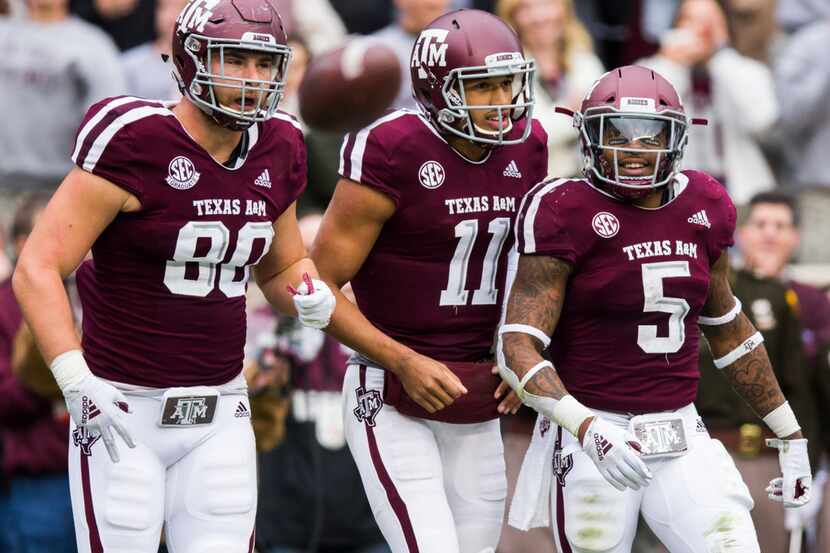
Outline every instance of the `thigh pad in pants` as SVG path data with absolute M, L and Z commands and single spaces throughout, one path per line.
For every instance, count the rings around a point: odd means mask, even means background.
M 590 458 L 579 449 L 576 440 L 568 433 L 563 433 L 563 457 L 561 462 L 571 467 L 560 476 L 556 475 L 553 480 L 554 489 L 553 494 L 564 493 L 564 516 L 566 537 L 576 552 L 601 552 L 611 550 L 620 544 L 626 532 L 626 525 L 631 518 L 625 514 L 631 509 L 637 509 L 636 501 L 628 501 L 635 496 L 628 493 L 621 493 L 605 480 L 596 468 Z M 561 476 L 562 483 L 557 482 Z

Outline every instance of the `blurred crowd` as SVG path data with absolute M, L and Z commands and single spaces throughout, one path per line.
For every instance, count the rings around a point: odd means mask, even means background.
M 653 68 L 675 84 L 691 117 L 706 119 L 709 124 L 693 128 L 684 164 L 710 173 L 724 183 L 740 211 L 733 288 L 765 340 L 777 375 L 810 440 L 817 483 L 825 483 L 830 441 L 824 422 L 830 403 L 830 252 L 825 238 L 830 230 L 830 174 L 824 165 L 830 145 L 830 1 L 817 0 L 276 0 L 294 53 L 282 108 L 299 117 L 297 90 L 310 60 L 362 34 L 392 47 L 401 61 L 402 85 L 394 105 L 415 108 L 409 87 L 409 54 L 416 35 L 431 20 L 452 8 L 473 7 L 494 12 L 515 27 L 528 56 L 536 60 L 536 114 L 550 136 L 549 175 L 580 176 L 582 161 L 570 119 L 554 114 L 556 104 L 576 109 L 589 87 L 607 68 L 635 63 Z M 70 168 L 74 133 L 91 102 L 123 94 L 174 101 L 179 94 L 162 55 L 169 52 L 175 18 L 187 0 L 0 0 L 0 103 L 6 106 L 5 123 L 0 126 L 0 471 L 0 552 L 75 552 L 66 476 L 67 415 L 61 398 L 24 324 L 7 280 L 23 242 L 51 192 Z M 262 553 L 381 553 L 388 551 L 374 523 L 342 434 L 340 391 L 347 352 L 329 337 L 275 316 L 251 291 L 246 367 L 260 457 L 260 507 L 257 522 L 257 549 Z M 715 374 L 710 360 L 701 355 L 702 380 L 697 405 L 710 431 L 730 452 L 756 500 L 755 518 L 763 553 L 785 553 L 791 533 L 804 531 L 804 552 L 830 553 L 830 500 L 817 501 L 796 516 L 764 500 L 763 484 L 778 467 L 763 445 L 764 430 Z M 337 162 L 342 136 L 306 127 L 310 184 L 300 204 L 304 239 L 311 240 L 337 180 Z M 503 420 L 509 479 L 514 482 L 534 421 L 530 412 Z M 505 528 L 498 553 L 555 551 L 550 531 L 524 533 Z M 642 553 L 662 551 L 644 527 L 634 549 Z

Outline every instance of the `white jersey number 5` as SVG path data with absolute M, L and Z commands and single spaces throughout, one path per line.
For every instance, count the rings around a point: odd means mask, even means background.
M 690 277 L 690 272 L 688 261 L 668 261 L 642 264 L 642 278 L 644 294 L 644 312 L 662 312 L 670 314 L 668 327 L 669 333 L 667 337 L 657 337 L 657 325 L 638 325 L 638 336 L 637 343 L 644 352 L 653 354 L 674 353 L 680 350 L 685 340 L 685 329 L 684 320 L 690 309 L 689 305 L 685 299 L 665 296 L 663 290 L 663 278 Z

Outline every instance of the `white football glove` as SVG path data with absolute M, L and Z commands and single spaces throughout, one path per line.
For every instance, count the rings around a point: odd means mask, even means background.
M 303 325 L 318 329 L 322 329 L 328 326 L 335 308 L 336 302 L 335 296 L 330 289 L 323 281 L 310 278 L 308 274 L 304 272 L 303 281 L 297 288 L 289 287 L 289 291 L 293 294 L 293 301 L 298 314 L 298 318 Z
M 51 366 L 52 371 L 64 395 L 70 415 L 77 426 L 86 428 L 91 435 L 100 435 L 113 462 L 120 461 L 113 428 L 131 449 L 136 445 L 127 428 L 126 413 L 130 411 L 124 394 L 110 384 L 91 374 L 80 350 L 73 350 L 56 357 Z
M 599 417 L 595 417 L 589 426 L 583 439 L 582 449 L 589 456 L 605 479 L 618 490 L 623 491 L 626 487 L 637 490 L 648 485 L 653 476 L 638 455 L 640 444 L 633 438 L 627 439 L 625 431 Z
M 783 502 L 784 507 L 800 507 L 810 502 L 812 479 L 807 445 L 808 440 L 803 438 L 790 440 L 776 439 L 766 439 L 766 446 L 778 449 L 779 462 L 783 476 L 771 480 L 766 490 L 770 499 L 777 502 Z
M 827 481 L 827 473 L 824 471 L 818 471 L 813 480 L 810 495 L 810 499 L 808 503 L 800 507 L 785 508 L 785 529 L 791 532 L 800 528 L 808 528 L 813 525 L 822 507 L 823 501 L 823 491 Z

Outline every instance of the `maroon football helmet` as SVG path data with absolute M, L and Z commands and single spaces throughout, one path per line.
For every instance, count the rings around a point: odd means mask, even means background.
M 255 122 L 267 119 L 274 113 L 283 94 L 290 51 L 280 17 L 271 0 L 191 0 L 178 16 L 172 41 L 173 73 L 177 81 L 180 91 L 222 126 L 234 130 L 244 130 Z M 231 51 L 262 52 L 273 56 L 271 79 L 262 80 L 232 77 L 225 74 L 226 55 Z M 213 86 L 221 86 L 226 88 L 239 89 L 241 97 L 241 108 L 237 109 L 219 103 Z M 219 73 L 212 72 L 213 60 L 218 60 Z
M 514 31 L 501 19 L 484 11 L 463 9 L 448 13 L 436 19 L 421 32 L 413 47 L 410 66 L 414 97 L 440 133 L 450 133 L 475 142 L 494 145 L 521 143 L 529 136 L 531 125 L 527 124 L 521 137 L 508 139 L 507 135 L 518 120 L 531 118 L 534 102 L 532 82 L 535 69 L 534 62 L 524 58 L 520 41 Z M 513 75 L 513 94 L 511 104 L 495 106 L 471 106 L 466 103 L 464 81 L 508 75 Z M 508 121 L 496 130 L 483 129 L 473 124 L 470 109 L 496 109 L 501 121 Z
M 574 127 L 580 130 L 585 176 L 597 187 L 617 197 L 630 200 L 644 196 L 655 189 L 668 185 L 678 171 L 688 139 L 687 130 L 690 123 L 686 115 L 680 98 L 672 84 L 656 72 L 641 66 L 624 66 L 608 72 L 596 81 L 583 100 L 579 114 L 558 107 L 557 111 L 573 115 Z M 618 161 L 621 152 L 626 154 L 626 166 L 622 175 Z M 605 156 L 606 152 L 613 153 L 613 164 Z

